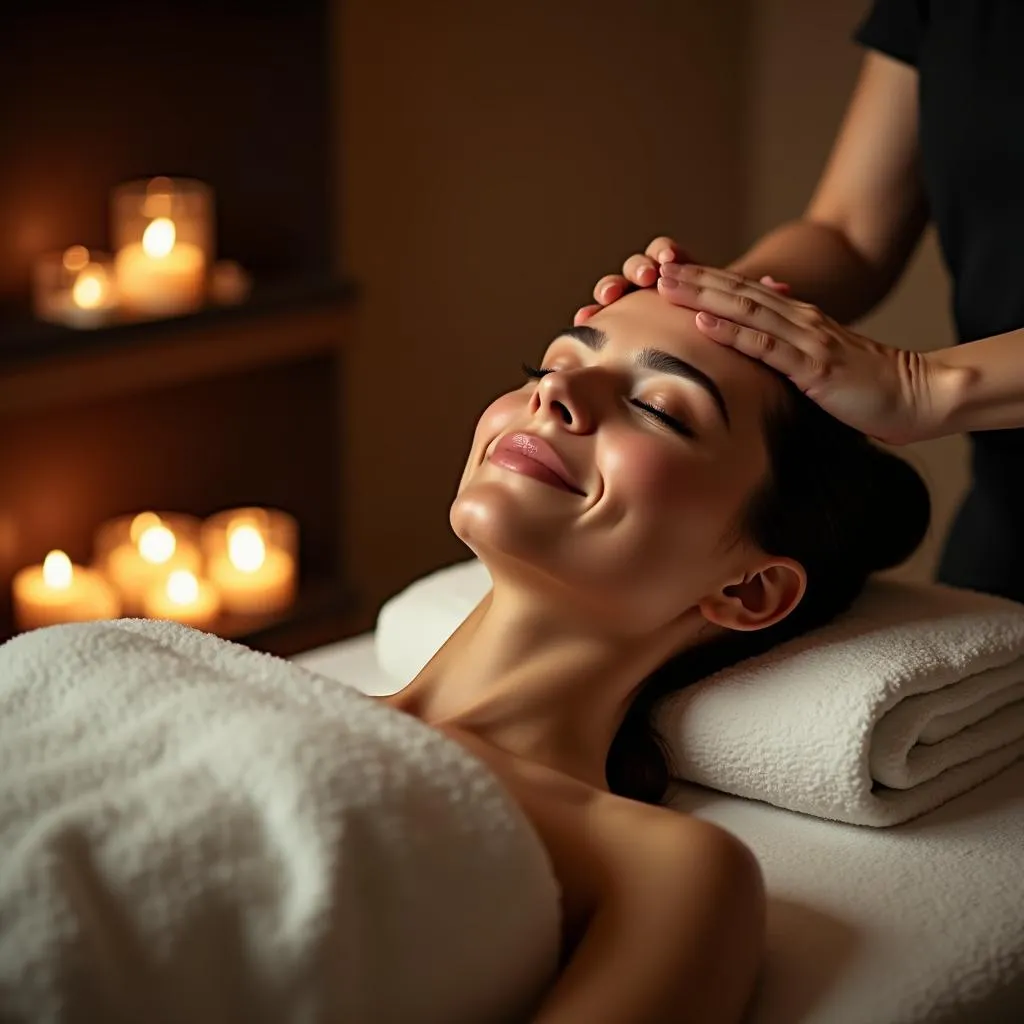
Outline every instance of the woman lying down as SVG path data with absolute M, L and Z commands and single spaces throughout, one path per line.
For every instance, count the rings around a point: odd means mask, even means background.
M 710 823 L 661 808 L 673 771 L 651 726 L 659 699 L 697 679 L 828 621 L 852 602 L 870 572 L 899 564 L 920 542 L 928 522 L 928 493 L 912 468 L 827 416 L 766 367 L 701 337 L 689 312 L 648 291 L 627 296 L 554 339 L 523 383 L 493 402 L 481 416 L 451 511 L 452 529 L 489 568 L 494 588 L 410 685 L 379 702 L 276 661 L 166 623 L 88 624 L 29 634 L 0 649 L 6 731 L 0 725 L 0 845 L 0 920 L 14 925 L 0 941 L 0 1018 L 48 985 L 62 991 L 47 1005 L 57 1018 L 83 990 L 105 1007 L 103 1019 L 278 1020 L 466 1024 L 528 1020 L 537 1024 L 710 1024 L 739 1021 L 755 990 L 764 941 L 766 897 L 756 858 L 736 838 Z M 117 798 L 102 802 L 116 770 L 68 723 L 87 701 L 97 735 L 115 735 L 135 759 Z M 527 832 L 556 883 L 553 916 L 535 906 L 548 900 L 509 837 Z M 230 903 L 226 926 L 176 925 L 176 906 L 191 899 L 200 914 Z M 200 962 L 160 988 L 157 966 L 180 955 Z M 36 941 L 43 929 L 85 938 L 54 967 L 60 943 Z M 486 798 L 503 826 L 475 833 L 479 803 Z M 31 911 L 28 894 L 53 886 L 48 909 Z M 514 941 L 533 965 L 512 971 Z M 25 711 L 47 692 L 51 703 L 32 720 Z M 203 820 L 200 790 L 221 801 Z M 181 1009 L 190 986 L 208 993 Z M 444 760 L 420 771 L 427 750 Z M 159 864 L 146 864 L 144 832 Z M 249 968 L 228 962 L 235 945 Z

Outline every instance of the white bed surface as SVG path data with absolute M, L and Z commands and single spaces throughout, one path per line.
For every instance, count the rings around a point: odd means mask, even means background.
M 913 821 L 886 830 L 829 822 L 694 786 L 681 787 L 671 806 L 721 824 L 745 841 L 758 854 L 769 890 L 768 951 L 759 992 L 746 1024 L 1017 1024 L 1024 1019 L 1024 762 L 1020 762 L 978 788 Z M 397 685 L 378 667 L 371 633 L 299 655 L 295 661 L 309 669 L 377 695 L 393 692 Z

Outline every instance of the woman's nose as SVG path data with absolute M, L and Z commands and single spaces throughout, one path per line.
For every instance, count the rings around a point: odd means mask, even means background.
M 590 368 L 569 370 L 558 370 L 547 374 L 539 381 L 534 396 L 535 410 L 557 418 L 564 427 L 575 433 L 587 433 L 593 429 L 596 421 L 596 379 Z

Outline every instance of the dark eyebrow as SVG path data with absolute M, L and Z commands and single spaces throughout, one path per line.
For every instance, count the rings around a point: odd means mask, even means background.
M 714 380 L 698 368 L 675 356 L 658 349 L 644 348 L 636 355 L 634 362 L 636 366 L 654 371 L 678 376 L 701 386 L 713 400 L 727 427 L 731 428 L 731 422 L 724 396 Z M 568 328 L 560 332 L 559 337 L 568 337 L 580 342 L 596 352 L 604 348 L 608 340 L 606 333 L 599 329 L 585 325 L 581 325 Z

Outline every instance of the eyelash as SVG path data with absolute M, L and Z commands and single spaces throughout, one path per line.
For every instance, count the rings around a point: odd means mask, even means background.
M 657 407 L 638 399 L 630 399 L 631 404 L 652 416 L 676 432 L 691 439 L 696 436 L 693 430 L 683 422 Z M 537 380 L 554 371 L 550 369 L 538 369 L 523 362 L 522 370 L 529 379 Z

